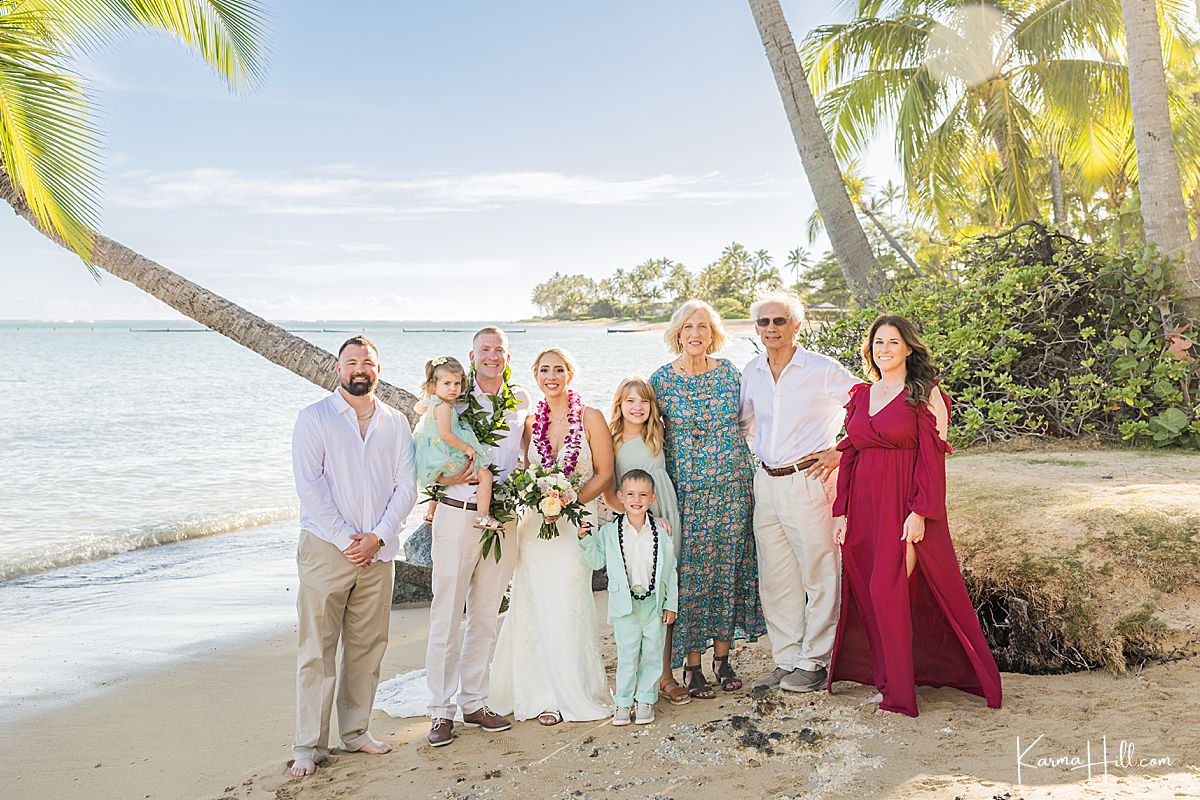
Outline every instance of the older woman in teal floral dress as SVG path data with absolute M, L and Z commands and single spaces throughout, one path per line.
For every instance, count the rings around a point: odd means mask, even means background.
M 678 358 L 658 369 L 650 379 L 666 419 L 666 467 L 677 489 L 682 529 L 679 562 L 679 610 L 673 637 L 674 666 L 684 663 L 684 683 L 693 697 L 715 697 L 701 669 L 701 655 L 711 645 L 713 649 L 713 671 L 723 690 L 734 691 L 743 685 L 728 662 L 731 640 L 738 638 L 755 640 L 766 632 L 759 597 L 756 554 L 752 528 L 752 489 L 754 470 L 751 454 L 738 426 L 740 374 L 730 361 L 711 357 L 726 340 L 720 318 L 706 302 L 688 301 L 675 314 L 664 338 Z

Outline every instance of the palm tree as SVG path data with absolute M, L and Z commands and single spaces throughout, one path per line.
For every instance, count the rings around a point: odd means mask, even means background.
M 819 210 L 825 218 L 831 244 L 847 282 L 856 298 L 868 301 L 878 294 L 882 283 L 877 261 L 848 197 L 839 167 L 824 128 L 793 38 L 778 0 L 750 0 L 750 6 L 780 93 L 802 163 Z
M 889 246 L 908 266 L 914 275 L 921 275 L 922 271 L 916 262 L 903 245 L 888 228 L 880 217 L 880 212 L 899 198 L 901 189 L 889 181 L 880 196 L 867 196 L 868 191 L 873 188 L 867 178 L 860 173 L 856 162 L 849 164 L 843 175 L 848 195 L 853 206 L 870 221 Z M 811 245 L 825 229 L 824 220 L 819 208 L 809 217 L 806 227 L 806 234 Z
M 789 252 L 786 264 L 792 270 L 794 279 L 798 283 L 801 279 L 802 274 L 811 266 L 811 253 L 806 249 L 802 247 L 796 247 Z
M 846 161 L 862 150 L 882 127 L 894 126 L 896 150 L 908 189 L 945 230 L 971 221 L 983 200 L 984 222 L 995 225 L 1039 217 L 1044 196 L 1062 213 L 1062 193 L 1051 190 L 1056 170 L 1089 168 L 1089 159 L 1105 156 L 1114 162 L 1126 139 L 1117 110 L 1126 104 L 1125 69 L 1098 50 L 1120 34 L 1119 0 L 996 0 L 995 5 L 965 0 L 858 0 L 856 18 L 847 23 L 821 26 L 808 37 L 802 50 L 836 154 Z
M 1130 95 L 1137 153 L 1140 193 L 1146 240 L 1156 245 L 1165 254 L 1182 258 L 1182 267 L 1176 282 L 1184 297 L 1184 308 L 1191 315 L 1200 317 L 1200 257 L 1191 241 L 1174 138 L 1163 57 L 1158 9 L 1155 0 L 1123 0 L 1128 60 Z
M 52 241 L 77 253 L 90 270 L 100 269 L 133 284 L 182 313 L 314 383 L 331 390 L 335 387 L 334 356 L 98 233 L 97 129 L 92 121 L 83 81 L 72 68 L 76 54 L 134 30 L 152 30 L 174 37 L 203 59 L 233 90 L 252 88 L 262 80 L 266 60 L 265 17 L 258 0 L 0 0 L 0 198 Z M 377 396 L 411 416 L 413 395 L 381 382 Z

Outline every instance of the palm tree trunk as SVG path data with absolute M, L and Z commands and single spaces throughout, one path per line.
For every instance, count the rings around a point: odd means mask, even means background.
M 923 274 L 915 260 L 911 257 L 903 246 L 887 228 L 874 212 L 864 204 L 860 203 L 859 208 L 882 234 L 889 245 L 909 266 L 915 275 L 919 276 Z
M 778 87 L 807 178 L 822 216 L 835 254 L 852 294 L 860 300 L 869 301 L 878 294 L 884 282 L 874 255 L 847 193 L 841 172 L 824 129 L 793 38 L 778 0 L 750 0 L 750 6 Z
M 1050 151 L 1050 170 L 1052 197 L 1052 204 L 1053 220 L 1056 226 L 1062 230 L 1066 230 L 1066 222 L 1065 201 L 1061 163 L 1056 152 Z
M 117 242 L 96 234 L 92 264 L 121 279 L 129 282 L 183 314 L 307 380 L 330 391 L 338 386 L 334 370 L 336 360 L 333 355 L 173 272 Z M 0 164 L 0 198 L 12 206 L 16 213 L 62 247 L 66 244 L 39 228 L 30 209 Z M 380 381 L 376 393 L 378 398 L 406 414 L 413 423 L 416 419 L 412 409 L 415 397 L 404 390 Z
M 1139 173 L 1139 186 L 1146 241 L 1155 244 L 1163 254 L 1183 260 L 1175 273 L 1175 287 L 1183 295 L 1185 312 L 1192 316 L 1200 316 L 1200 260 L 1191 241 L 1170 117 L 1156 0 L 1122 0 L 1127 43 L 1129 86 Z

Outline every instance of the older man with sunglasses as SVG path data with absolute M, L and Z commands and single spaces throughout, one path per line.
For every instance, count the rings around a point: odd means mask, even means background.
M 776 669 L 753 684 L 754 691 L 777 688 L 797 692 L 813 691 L 826 686 L 840 602 L 841 564 L 835 540 L 831 510 L 835 487 L 832 477 L 840 460 L 834 445 L 843 421 L 851 387 L 860 381 L 836 360 L 797 346 L 796 337 L 805 317 L 802 303 L 793 293 L 775 292 L 760 296 L 750 309 L 764 350 L 743 369 L 741 388 L 741 425 L 759 462 L 754 484 L 754 530 L 758 556 L 761 600 Z

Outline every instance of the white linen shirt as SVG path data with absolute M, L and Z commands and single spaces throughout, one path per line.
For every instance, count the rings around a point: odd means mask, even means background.
M 521 387 L 509 384 L 518 404 L 516 408 L 506 413 L 505 417 L 510 429 L 503 434 L 497 444 L 491 447 L 492 455 L 491 461 L 498 469 L 498 473 L 493 476 L 496 484 L 506 479 L 516 466 L 521 455 L 521 448 L 526 418 L 531 412 L 532 404 L 532 397 L 529 392 Z M 476 497 L 477 485 L 463 483 L 446 487 L 446 496 L 461 502 L 473 502 Z M 490 396 L 476 385 L 472 390 L 485 411 L 490 412 L 492 407 Z
M 622 554 L 625 562 L 630 587 L 641 586 L 644 591 L 649 589 L 650 578 L 656 557 L 653 534 L 647 517 L 640 529 L 636 529 L 626 516 L 624 521 Z
M 344 551 L 354 543 L 350 537 L 357 533 L 373 533 L 385 541 L 375 560 L 390 561 L 399 553 L 401 526 L 415 505 L 417 495 L 413 455 L 413 441 L 407 418 L 378 399 L 364 438 L 360 433 L 356 413 L 337 389 L 331 395 L 301 410 L 294 429 L 292 455 L 295 482 L 301 505 L 300 527 Z
M 774 468 L 794 464 L 810 454 L 833 446 L 845 418 L 844 406 L 848 401 L 851 387 L 861 382 L 835 359 L 799 347 L 780 375 L 778 381 L 773 378 L 765 352 L 748 362 L 742 373 L 739 421 L 744 435 L 753 436 L 752 449 L 761 462 Z

